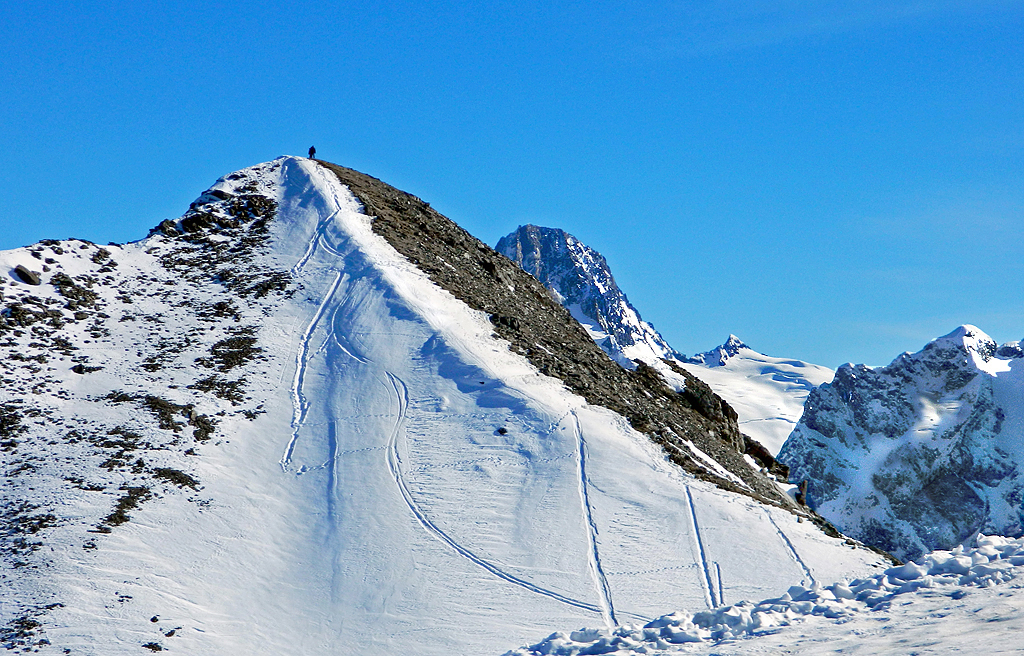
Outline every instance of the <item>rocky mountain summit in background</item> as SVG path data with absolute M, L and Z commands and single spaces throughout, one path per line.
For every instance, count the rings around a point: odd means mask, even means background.
M 790 466 L 793 481 L 808 480 L 808 503 L 849 534 L 907 559 L 931 550 L 952 548 L 978 532 L 1020 536 L 1024 530 L 1024 356 L 1020 342 L 999 345 L 975 326 L 965 325 L 929 343 L 919 353 L 904 353 L 884 368 L 848 364 L 838 368 L 833 381 L 814 390 L 808 397 L 802 418 L 777 457 Z
M 745 344 L 736 336 L 731 334 L 723 344 L 709 351 L 696 354 L 686 359 L 687 363 L 703 365 L 708 368 L 725 366 L 731 359 L 741 354 L 743 350 L 749 350 L 749 347 Z
M 624 367 L 635 368 L 637 360 L 653 368 L 678 391 L 686 390 L 686 373 L 705 383 L 735 411 L 742 431 L 773 454 L 777 453 L 800 417 L 804 401 L 811 390 L 832 378 L 833 370 L 796 360 L 770 357 L 752 350 L 733 334 L 715 349 L 687 358 L 671 347 L 652 325 L 644 321 L 614 280 L 610 268 L 602 255 L 563 230 L 527 225 L 502 238 L 496 248 L 542 282 L 556 300 L 566 307 L 605 351 Z M 756 449 L 750 445 L 748 453 Z
M 562 229 L 525 225 L 499 240 L 496 249 L 540 281 L 589 333 L 605 352 L 625 367 L 635 368 L 635 359 L 650 363 L 664 358 L 683 359 L 649 323 L 643 320 L 616 283 L 604 257 Z
M 705 382 L 718 394 L 725 398 L 736 411 L 741 430 L 759 442 L 773 455 L 777 454 L 802 415 L 804 403 L 809 393 L 822 384 L 832 381 L 834 372 L 829 368 L 793 359 L 772 357 L 753 350 L 734 335 L 730 335 L 726 342 L 712 350 L 692 356 L 679 365 Z

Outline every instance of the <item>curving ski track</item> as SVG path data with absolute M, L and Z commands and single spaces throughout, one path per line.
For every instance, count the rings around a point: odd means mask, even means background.
M 503 570 L 459 543 L 432 521 L 416 502 L 405 480 L 398 443 L 403 431 L 409 403 L 407 387 L 402 380 L 390 372 L 385 371 L 390 393 L 394 395 L 398 408 L 397 416 L 386 446 L 358 450 L 384 449 L 389 470 L 407 506 L 424 529 L 463 557 L 504 581 L 571 606 L 601 615 L 609 628 L 618 624 L 609 585 L 601 565 L 597 542 L 597 527 L 590 507 L 586 466 L 586 444 L 577 418 L 573 412 L 576 433 L 580 498 L 587 530 L 590 567 L 600 601 L 599 605 L 588 603 L 539 586 Z M 342 271 L 336 271 L 334 279 L 302 335 L 296 354 L 296 368 L 292 386 L 293 412 L 291 437 L 279 464 L 288 472 L 300 431 L 304 427 L 310 404 L 304 392 L 305 379 L 310 358 L 326 350 L 331 341 L 345 354 L 361 364 L 372 364 L 369 360 L 357 354 L 333 328 L 340 306 L 335 308 L 330 318 L 329 334 L 318 348 L 311 344 L 314 333 L 324 318 L 344 277 Z M 303 254 L 291 269 L 293 275 L 302 272 L 320 248 L 334 256 L 343 255 L 327 241 L 325 234 L 328 226 L 341 209 L 342 204 L 335 194 L 333 212 L 320 220 Z M 329 468 L 328 495 L 331 498 L 335 479 L 333 465 L 344 452 L 338 450 L 334 421 L 328 423 L 329 460 L 314 469 Z M 333 502 L 328 498 L 328 515 L 333 516 Z M 642 619 L 647 619 L 631 613 L 627 614 Z
M 608 628 L 614 628 L 617 624 L 610 588 L 604 571 L 601 564 L 597 538 L 598 531 L 589 500 L 589 481 L 586 471 L 586 458 L 587 448 L 577 413 L 572 411 L 578 447 L 578 471 L 579 493 L 587 531 L 589 563 L 600 600 L 602 615 Z
M 577 608 L 604 615 L 604 609 L 593 604 L 577 600 L 559 593 L 539 586 L 506 572 L 460 544 L 428 518 L 426 514 L 417 504 L 405 481 L 398 445 L 398 438 L 402 434 L 408 405 L 408 392 L 404 382 L 392 373 L 385 372 L 398 402 L 398 413 L 395 424 L 388 441 L 387 456 L 387 463 L 393 478 L 406 504 L 417 520 L 426 531 L 464 557 L 502 580 L 536 593 Z
M 718 604 L 715 598 L 715 588 L 706 555 L 701 536 L 692 494 L 687 485 L 686 491 L 691 513 L 691 518 L 694 530 L 695 539 L 704 575 L 704 579 L 702 583 L 706 596 L 706 602 L 711 609 L 715 608 Z
M 309 408 L 309 403 L 303 391 L 305 378 L 308 366 L 310 343 L 313 334 L 338 288 L 342 279 L 342 274 L 339 270 L 335 275 L 335 279 L 302 336 L 296 356 L 296 370 L 292 385 L 293 415 L 291 424 L 292 432 L 290 439 L 280 462 L 282 469 L 287 471 L 290 464 L 299 433 L 305 421 Z
M 771 523 L 787 546 L 789 552 L 794 561 L 800 566 L 806 575 L 809 581 L 812 585 L 816 582 L 810 569 L 798 554 L 793 544 L 788 537 L 777 524 L 766 507 L 764 511 Z

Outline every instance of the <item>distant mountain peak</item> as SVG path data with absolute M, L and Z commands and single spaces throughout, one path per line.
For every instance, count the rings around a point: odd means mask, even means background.
M 1000 346 L 976 326 L 964 325 L 930 342 L 917 353 L 903 353 L 885 367 L 845 364 L 837 370 L 834 381 L 815 390 L 808 396 L 803 415 L 778 456 L 791 468 L 793 480 L 809 480 L 809 503 L 843 530 L 904 558 L 911 558 L 930 549 L 949 549 L 978 531 L 1019 535 L 1024 531 L 1024 505 L 1020 501 L 1024 483 L 1017 454 L 1024 429 L 1024 415 L 1017 400 L 1024 394 L 1024 369 L 1019 341 Z
M 709 367 L 723 366 L 733 357 L 739 354 L 742 349 L 751 349 L 741 340 L 736 335 L 730 334 L 726 341 L 721 345 L 709 351 L 697 354 L 687 359 L 687 363 L 700 364 Z
M 616 283 L 605 258 L 601 254 L 562 229 L 525 224 L 500 240 L 495 248 L 540 281 L 557 301 L 568 309 L 575 319 L 581 323 L 604 351 L 626 368 L 635 368 L 635 360 L 651 363 L 665 358 L 682 360 L 683 356 L 674 350 L 649 322 L 644 321 Z

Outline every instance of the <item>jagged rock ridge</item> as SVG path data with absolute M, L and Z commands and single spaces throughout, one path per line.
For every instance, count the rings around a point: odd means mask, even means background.
M 541 282 L 588 332 L 610 356 L 627 368 L 635 368 L 635 359 L 647 362 L 666 358 L 683 359 L 649 323 L 643 320 L 616 283 L 604 257 L 562 229 L 526 225 L 500 239 L 495 248 Z
M 977 532 L 1019 535 L 1024 531 L 1024 476 L 1020 464 L 1024 459 L 1024 354 L 1018 341 L 1000 346 L 975 326 L 962 326 L 915 353 L 903 353 L 888 366 L 875 369 L 850 363 L 839 368 L 832 383 L 823 385 L 809 395 L 802 418 L 778 456 L 791 468 L 793 480 L 809 480 L 809 504 L 849 534 L 907 559 L 934 549 L 952 548 Z

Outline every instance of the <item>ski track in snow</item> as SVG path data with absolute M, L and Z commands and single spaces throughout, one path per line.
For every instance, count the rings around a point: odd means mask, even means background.
M 704 573 L 703 587 L 706 595 L 706 602 L 710 610 L 718 606 L 715 597 L 715 587 L 713 583 L 700 532 L 693 497 L 688 485 L 686 491 L 688 502 L 690 507 L 692 524 L 693 524 L 695 540 L 701 562 L 702 569 Z
M 299 434 L 309 410 L 309 403 L 303 391 L 309 357 L 309 346 L 314 332 L 336 292 L 342 280 L 342 273 L 338 271 L 329 291 L 325 296 L 303 334 L 296 355 L 296 370 L 292 388 L 293 407 L 292 432 L 288 445 L 280 461 L 282 469 L 288 472 L 294 450 Z
M 785 543 L 791 556 L 794 560 L 802 569 L 806 575 L 808 582 L 813 585 L 815 581 L 814 577 L 810 569 L 799 555 L 791 541 L 775 521 L 766 507 L 764 511 L 772 525 L 774 526 L 779 535 Z
M 303 334 L 296 355 L 296 369 L 292 392 L 293 403 L 292 434 L 280 462 L 282 469 L 287 472 L 289 468 L 300 431 L 304 424 L 309 408 L 309 403 L 304 394 L 303 388 L 309 359 L 310 343 L 312 336 L 339 287 L 343 278 L 343 273 L 339 270 L 335 274 L 335 279 Z M 340 257 L 342 255 L 325 240 L 326 229 L 341 210 L 342 203 L 335 193 L 333 200 L 335 209 L 326 216 L 320 219 L 303 255 L 290 270 L 293 276 L 301 273 L 320 246 L 332 254 Z M 360 362 L 366 361 L 354 355 L 339 342 L 335 335 L 335 340 L 344 352 Z M 332 440 L 330 463 L 335 462 L 337 445 Z M 329 340 L 329 336 L 315 353 L 323 352 Z M 332 318 L 331 336 L 336 334 L 333 328 L 333 321 L 339 308 L 336 308 Z M 333 424 L 329 428 L 333 436 Z
M 718 585 L 718 600 L 719 604 L 724 604 L 724 590 L 721 572 L 720 564 L 716 561 L 713 563 L 715 564 L 716 574 Z
M 398 448 L 398 439 L 403 431 L 408 405 L 408 391 L 403 381 L 390 372 L 385 372 L 398 402 L 398 412 L 394 427 L 388 440 L 387 463 L 393 478 L 408 507 L 422 527 L 429 533 L 462 556 L 501 579 L 535 593 L 546 596 L 566 604 L 604 616 L 604 609 L 593 604 L 577 600 L 549 589 L 543 588 L 506 572 L 460 544 L 428 518 L 425 512 L 419 507 L 405 481 L 400 454 Z
M 603 617 L 607 626 L 613 629 L 617 624 L 614 606 L 609 585 L 601 563 L 597 539 L 598 530 L 591 508 L 588 489 L 590 484 L 586 471 L 586 463 L 587 447 L 576 411 L 572 411 L 578 447 L 578 461 L 579 491 L 588 539 L 588 553 L 590 568 L 594 578 L 601 605 Z

